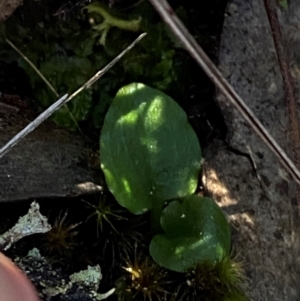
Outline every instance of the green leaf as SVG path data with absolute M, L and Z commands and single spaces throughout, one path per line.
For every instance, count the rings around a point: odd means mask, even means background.
M 134 83 L 120 89 L 113 101 L 104 121 L 100 139 L 101 166 L 104 172 L 108 187 L 120 204 L 135 214 L 141 214 L 155 207 L 162 206 L 166 200 L 185 196 L 193 193 L 196 188 L 200 169 L 201 151 L 197 137 L 189 123 L 185 113 L 174 100 L 162 92 L 139 83 Z
M 212 199 L 195 195 L 185 197 L 185 198 L 179 201 L 172 201 L 163 211 L 161 217 L 161 226 L 165 233 L 154 236 L 150 245 L 150 253 L 154 260 L 160 265 L 168 269 L 179 272 L 185 272 L 200 263 L 210 262 L 214 263 L 216 260 L 220 260 L 224 255 L 228 255 L 230 250 L 230 228 L 225 216 L 219 207 Z

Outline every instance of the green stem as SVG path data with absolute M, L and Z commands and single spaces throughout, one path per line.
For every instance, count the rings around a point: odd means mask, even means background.
M 140 30 L 141 16 L 137 19 L 133 20 L 123 20 L 115 17 L 111 15 L 98 3 L 93 3 L 85 7 L 87 9 L 88 13 L 94 12 L 99 14 L 103 17 L 105 25 L 111 27 L 116 27 L 123 30 L 131 31 L 136 32 Z

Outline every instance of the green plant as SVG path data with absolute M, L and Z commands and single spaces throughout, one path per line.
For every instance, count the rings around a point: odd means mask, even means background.
M 192 195 L 183 198 L 179 201 L 176 200 L 170 203 L 163 211 L 161 215 L 160 222 L 164 233 L 154 236 L 150 244 L 150 253 L 156 262 L 165 267 L 171 270 L 179 272 L 185 272 L 202 262 L 209 262 L 213 264 L 222 258 L 230 252 L 230 231 L 229 226 L 224 215 L 220 209 L 212 199 L 200 197 L 196 195 Z
M 202 291 L 207 295 L 219 297 L 212 300 L 221 300 L 230 296 L 235 300 L 242 300 L 243 294 L 238 288 L 242 280 L 240 269 L 229 260 L 231 242 L 229 225 L 222 211 L 212 199 L 193 194 L 196 190 L 201 164 L 201 151 L 197 137 L 187 120 L 187 116 L 179 106 L 168 96 L 160 91 L 138 83 L 134 83 L 120 89 L 113 101 L 105 119 L 100 138 L 101 166 L 104 172 L 108 187 L 115 197 L 119 204 L 136 214 L 141 214 L 150 210 L 152 217 L 151 224 L 153 236 L 149 248 L 152 257 L 159 265 L 170 270 L 194 276 L 187 282 L 191 284 L 192 292 Z
M 152 228 L 159 228 L 159 217 L 165 201 L 191 194 L 196 190 L 200 170 L 201 150 L 196 135 L 187 120 L 187 116 L 179 106 L 170 97 L 163 93 L 142 84 L 134 83 L 120 89 L 113 101 L 105 118 L 105 122 L 101 132 L 100 145 L 102 168 L 106 178 L 107 185 L 119 203 L 135 214 L 140 214 L 152 209 L 153 217 Z
M 138 45 L 100 81 L 91 88 L 81 93 L 71 102 L 54 114 L 52 118 L 56 123 L 77 130 L 76 124 L 88 124 L 89 128 L 98 128 L 102 126 L 105 113 L 118 89 L 129 82 L 140 80 L 150 85 L 165 91 L 171 90 L 178 95 L 186 95 L 181 91 L 188 88 L 178 79 L 181 73 L 183 62 L 186 58 L 182 56 L 182 50 L 175 47 L 164 25 L 158 18 L 150 3 L 146 1 L 124 13 L 112 10 L 106 5 L 107 1 L 102 0 L 101 4 L 93 3 L 66 22 L 59 21 L 46 4 L 30 7 L 30 3 L 26 2 L 14 16 L 0 26 L 0 58 L 7 62 L 17 61 L 29 77 L 32 94 L 30 98 L 34 99 L 36 105 L 42 109 L 46 108 L 57 99 L 41 79 L 23 59 L 5 43 L 5 38 L 10 39 L 32 62 L 47 79 L 59 94 L 72 92 L 80 86 L 91 76 L 110 61 L 134 39 L 135 31 L 140 30 L 149 33 L 142 42 Z M 27 11 L 33 10 L 33 15 L 28 18 L 28 14 L 22 12 L 23 9 Z M 102 44 L 98 44 L 100 39 Z
M 87 204 L 87 206 L 93 209 L 93 212 L 87 217 L 86 221 L 95 216 L 96 217 L 97 227 L 97 237 L 99 237 L 99 227 L 101 232 L 103 232 L 103 223 L 106 222 L 112 229 L 118 233 L 118 232 L 113 224 L 115 219 L 116 220 L 127 219 L 121 215 L 123 211 L 116 209 L 110 204 L 106 201 L 106 197 L 104 196 L 105 197 L 100 197 L 100 199 L 97 205 L 94 205 L 91 203 L 83 200 L 83 202 Z
M 85 7 L 85 8 L 88 12 L 89 13 L 95 13 L 101 16 L 103 19 L 102 23 L 93 26 L 93 29 L 97 32 L 96 36 L 100 34 L 100 38 L 99 42 L 101 45 L 105 45 L 106 38 L 107 34 L 111 27 L 116 27 L 122 30 L 125 30 L 135 32 L 140 31 L 141 27 L 140 25 L 141 23 L 141 17 L 138 18 L 130 21 L 117 18 L 111 15 L 100 3 L 94 2 Z

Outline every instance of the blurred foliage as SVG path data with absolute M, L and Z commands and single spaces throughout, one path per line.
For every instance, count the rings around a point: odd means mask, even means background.
M 95 73 L 103 67 L 128 45 L 134 40 L 138 33 L 123 30 L 116 27 L 111 27 L 106 36 L 104 45 L 99 44 L 99 32 L 95 31 L 95 26 L 103 21 L 103 17 L 95 12 L 87 13 L 86 9 L 78 9 L 69 16 L 66 9 L 59 9 L 50 1 L 29 1 L 20 9 L 4 24 L 0 26 L 0 58 L 7 62 L 18 62 L 28 75 L 33 93 L 32 97 L 41 110 L 46 108 L 57 99 L 38 75 L 5 41 L 5 37 L 12 41 L 35 65 L 49 81 L 60 95 L 73 92 Z M 187 57 L 180 48 L 175 45 L 164 25 L 148 1 L 142 1 L 135 5 L 123 9 L 105 6 L 108 2 L 103 0 L 102 6 L 110 15 L 123 20 L 134 20 L 141 18 L 140 28 L 149 34 L 136 46 L 113 68 L 89 90 L 83 92 L 68 104 L 68 109 L 64 107 L 52 116 L 56 123 L 75 129 L 76 125 L 73 118 L 78 122 L 85 120 L 91 121 L 94 127 L 101 127 L 106 112 L 117 90 L 122 86 L 131 82 L 139 81 L 170 94 L 176 99 L 185 97 L 189 84 L 184 73 L 185 62 Z
M 288 1 L 286 0 L 278 0 L 279 5 L 284 9 L 287 10 L 288 8 Z

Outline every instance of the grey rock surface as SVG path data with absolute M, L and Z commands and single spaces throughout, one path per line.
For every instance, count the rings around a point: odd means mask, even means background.
M 92 150 L 90 146 L 82 135 L 67 130 L 67 129 L 56 126 L 52 121 L 46 121 L 34 131 L 0 160 L 0 202 L 9 202 L 47 197 L 72 197 L 101 191 L 102 176 L 100 170 L 100 164 L 96 152 Z M 0 102 L 0 146 L 2 147 L 31 121 L 35 118 L 31 111 L 28 113 L 18 109 L 20 111 L 1 112 L 1 99 Z
M 203 182 L 208 192 L 227 213 L 232 226 L 234 252 L 244 263 L 248 279 L 248 295 L 250 300 L 261 301 L 300 300 L 299 277 L 299 237 L 296 200 L 296 184 L 291 180 L 274 155 L 223 96 L 219 94 L 217 98 L 228 128 L 227 144 L 221 141 L 216 141 L 206 149 Z M 284 150 L 291 156 L 291 146 L 289 140 L 289 123 L 284 96 L 284 87 L 272 35 L 263 0 L 232 0 L 228 5 L 224 25 L 219 56 L 219 68 L 226 78 Z M 300 42 L 294 32 L 300 21 L 300 8 L 292 1 L 287 12 L 278 11 L 284 36 L 292 63 L 293 77 L 297 76 L 300 64 L 299 49 Z M 232 152 L 233 148 L 239 152 Z

